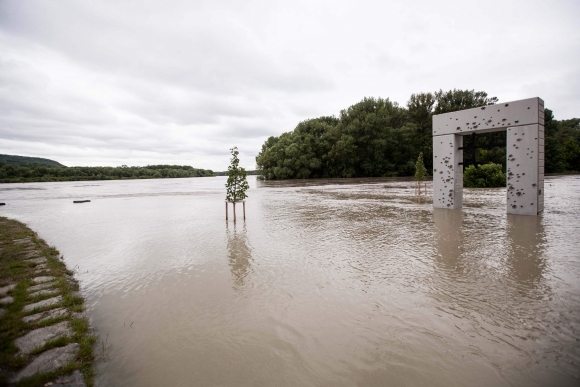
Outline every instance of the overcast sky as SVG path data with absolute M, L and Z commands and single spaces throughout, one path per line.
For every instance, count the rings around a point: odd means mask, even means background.
M 558 119 L 580 117 L 580 1 L 489 0 L 483 1 L 398 1 L 234 0 L 180 1 L 0 0 L 0 153 L 51 158 L 69 166 L 179 164 L 224 171 L 229 163 L 229 148 L 238 145 L 242 166 L 253 170 L 257 153 L 268 136 L 293 130 L 299 121 L 324 115 L 334 115 L 365 97 L 384 97 L 405 105 L 412 93 L 458 88 L 481 90 L 504 101 L 540 96 Z

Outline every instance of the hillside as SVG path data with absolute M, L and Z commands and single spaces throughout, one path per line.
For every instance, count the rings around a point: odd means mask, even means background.
M 0 164 L 26 165 L 50 166 L 51 167 L 63 167 L 65 166 L 53 160 L 42 158 L 11 155 L 0 154 Z

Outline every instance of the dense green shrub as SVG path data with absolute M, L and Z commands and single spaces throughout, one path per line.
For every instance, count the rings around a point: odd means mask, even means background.
M 502 169 L 502 164 L 488 163 L 476 167 L 472 164 L 464 170 L 464 187 L 473 188 L 506 187 L 506 176 Z

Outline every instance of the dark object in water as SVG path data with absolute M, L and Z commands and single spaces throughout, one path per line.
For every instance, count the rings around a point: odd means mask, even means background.
M 90 202 L 90 200 L 77 200 L 73 201 L 73 203 L 83 203 Z
M 7 205 L 4 203 L 0 203 L 0 206 Z

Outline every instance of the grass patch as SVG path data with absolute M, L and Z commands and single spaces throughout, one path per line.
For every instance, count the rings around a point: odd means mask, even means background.
M 55 339 L 48 341 L 47 343 L 40 347 L 34 349 L 29 355 L 29 356 L 33 357 L 43 352 L 53 348 L 62 347 L 72 342 L 71 338 L 64 336 L 62 336 Z
M 81 365 L 77 362 L 72 362 L 54 372 L 43 373 L 41 374 L 37 374 L 28 378 L 23 379 L 17 383 L 17 387 L 35 387 L 44 386 L 48 383 L 60 377 L 71 373 L 78 369 L 81 369 Z
M 84 376 L 87 386 L 94 386 L 94 346 L 98 337 L 92 333 L 88 321 L 81 314 L 84 310 L 84 300 L 78 292 L 78 284 L 73 277 L 74 272 L 68 269 L 62 260 L 58 251 L 53 247 L 49 246 L 31 230 L 19 222 L 0 217 L 0 287 L 12 284 L 17 286 L 6 294 L 13 297 L 14 301 L 1 307 L 6 311 L 0 317 L 0 385 L 7 385 L 16 374 L 39 354 L 50 349 L 67 345 L 71 343 L 78 343 L 80 348 L 76 360 L 53 372 L 38 374 L 20 381 L 17 385 L 33 387 L 43 386 L 61 376 L 80 370 Z M 14 344 L 14 340 L 25 335 L 32 330 L 62 322 L 68 320 L 73 335 L 52 340 L 35 349 L 29 356 L 19 354 L 18 349 Z M 44 289 L 58 290 L 58 294 L 30 296 L 29 287 L 35 285 L 32 279 L 40 275 L 34 273 L 38 264 L 24 260 L 37 256 L 46 258 L 44 274 L 55 277 L 55 284 Z M 25 324 L 21 319 L 25 316 L 39 313 L 64 306 L 67 310 L 67 314 Z M 61 294 L 63 301 L 54 305 L 27 312 L 23 310 L 25 305 L 51 298 Z

